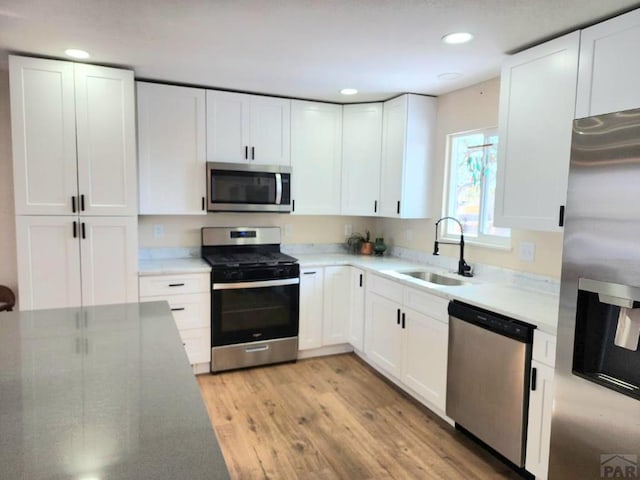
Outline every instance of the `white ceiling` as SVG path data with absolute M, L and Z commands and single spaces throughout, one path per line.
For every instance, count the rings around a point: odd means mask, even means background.
M 6 52 L 62 57 L 64 49 L 72 47 L 86 49 L 92 54 L 91 62 L 126 66 L 134 69 L 138 78 L 338 102 L 358 102 L 386 99 L 403 92 L 438 95 L 497 76 L 504 55 L 639 5 L 637 1 L 605 0 L 0 0 L 0 57 L 6 66 Z M 476 38 L 471 44 L 452 46 L 440 42 L 442 35 L 456 31 L 470 31 Z M 341 96 L 337 91 L 346 87 L 358 88 L 361 93 L 352 97 Z M 438 74 L 460 72 L 462 78 L 447 81 L 438 79 Z

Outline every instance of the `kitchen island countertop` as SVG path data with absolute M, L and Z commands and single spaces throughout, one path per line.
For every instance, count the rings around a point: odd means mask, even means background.
M 166 302 L 0 313 L 0 470 L 0 478 L 57 479 L 229 479 L 228 472 L 174 321 Z

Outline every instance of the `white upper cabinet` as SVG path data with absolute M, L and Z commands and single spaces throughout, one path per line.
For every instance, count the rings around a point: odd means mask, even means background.
M 290 100 L 287 99 L 212 90 L 206 90 L 207 139 L 207 162 L 250 163 L 272 165 L 290 165 Z
M 74 213 L 74 209 L 93 215 L 137 215 L 136 144 L 133 72 L 124 70 L 60 61 L 10 56 L 12 137 L 14 152 L 14 175 L 16 214 L 54 214 L 61 215 Z
M 72 198 L 77 197 L 76 136 L 74 84 L 74 64 L 69 62 L 10 56 L 10 90 L 15 201 L 15 214 L 72 214 Z
M 139 173 L 139 214 L 174 214 L 191 215 L 206 214 L 204 202 L 206 194 L 205 90 L 201 89 L 141 82 L 137 82 Z
M 565 204 L 567 185 L 572 128 L 572 121 L 574 117 L 580 32 L 575 32 L 513 55 L 503 64 L 500 91 L 498 164 L 494 222 L 496 226 L 534 230 L 561 231 L 559 220 L 560 207 Z
M 640 43 L 640 8 L 631 12 L 582 30 L 576 109 L 575 116 L 578 118 L 631 109 L 640 108 L 640 89 L 637 84 L 640 73 L 640 57 L 637 53 L 637 47 Z
M 340 197 L 341 189 L 342 109 L 341 105 L 293 100 L 292 104 L 291 141 L 292 189 L 293 213 L 298 214 L 323 215 L 339 215 L 341 204 Z
M 410 94 L 406 94 L 384 103 L 383 112 L 382 147 L 382 162 L 380 179 L 380 191 L 379 214 L 384 217 L 407 218 L 428 218 L 431 214 L 431 196 L 432 168 L 435 140 L 436 112 L 436 98 Z
M 380 173 L 382 146 L 382 132 L 383 104 L 379 103 L 365 104 L 343 105 L 342 168 L 342 206 L 341 213 L 344 215 L 373 216 L 377 215 L 380 192 Z

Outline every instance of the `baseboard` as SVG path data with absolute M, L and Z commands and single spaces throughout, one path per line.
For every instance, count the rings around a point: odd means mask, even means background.
M 353 352 L 354 351 L 353 347 L 349 344 L 344 344 L 332 345 L 318 348 L 314 349 L 302 350 L 298 351 L 298 359 L 312 358 L 315 357 L 331 355 Z
M 210 373 L 211 365 L 209 362 L 205 362 L 207 363 L 203 363 L 193 364 L 192 367 L 194 375 L 206 374 Z

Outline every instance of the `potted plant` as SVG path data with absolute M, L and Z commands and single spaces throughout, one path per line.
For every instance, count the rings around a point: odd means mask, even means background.
M 369 230 L 366 230 L 364 235 L 359 233 L 354 233 L 346 240 L 346 244 L 349 250 L 353 253 L 359 253 L 365 255 L 370 255 L 373 250 L 373 244 L 370 240 L 370 234 Z

